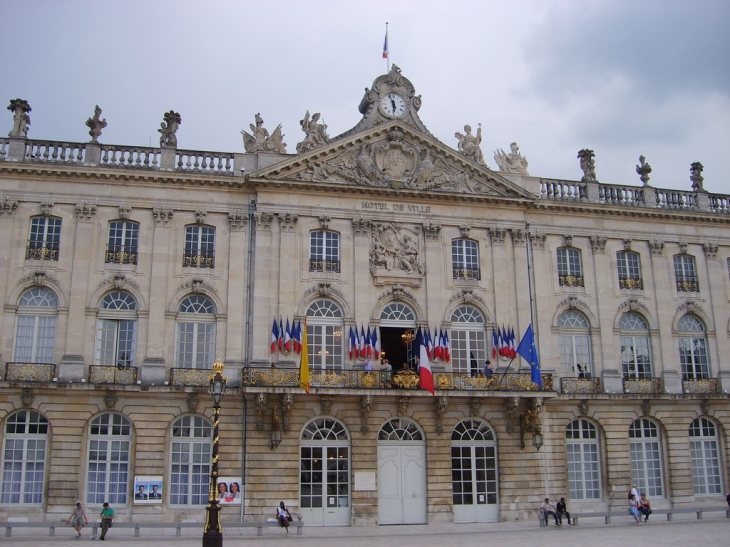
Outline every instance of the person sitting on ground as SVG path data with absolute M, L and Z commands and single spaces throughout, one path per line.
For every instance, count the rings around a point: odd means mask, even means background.
M 568 525 L 574 525 L 574 520 L 572 524 L 570 514 L 567 510 L 567 504 L 565 498 L 561 497 L 559 502 L 557 503 L 556 510 L 558 517 L 558 522 L 562 525 L 562 516 L 565 515 L 567 519 Z
M 277 519 L 281 527 L 285 527 L 287 533 L 289 533 L 288 528 L 291 521 L 293 520 L 289 511 L 282 500 L 277 508 Z
M 646 494 L 642 493 L 639 500 L 639 509 L 640 513 L 644 516 L 644 522 L 647 522 L 650 514 L 652 513 L 651 506 L 650 502 L 646 496 Z
M 638 525 L 642 525 L 641 521 L 639 509 L 639 503 L 636 498 L 635 494 L 629 494 L 629 506 L 628 511 L 633 517 Z
M 546 497 L 542 505 L 541 503 L 540 509 L 543 513 L 545 525 L 548 526 L 548 518 L 550 514 L 554 517 L 556 526 L 561 526 L 558 517 L 555 506 L 550 500 Z

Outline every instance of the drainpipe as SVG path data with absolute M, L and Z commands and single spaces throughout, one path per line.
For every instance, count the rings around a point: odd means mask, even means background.
M 249 202 L 248 215 L 248 231 L 247 274 L 246 299 L 246 312 L 244 342 L 244 368 L 250 367 L 251 353 L 252 325 L 251 321 L 253 310 L 253 301 L 254 281 L 253 277 L 254 265 L 254 257 L 255 229 L 254 225 L 256 208 L 256 202 L 254 198 Z M 242 485 L 240 519 L 243 523 L 245 516 L 246 494 L 246 486 L 247 482 L 246 473 L 247 439 L 247 400 L 243 385 L 241 386 L 243 403 L 242 410 L 242 430 L 241 434 L 242 444 L 242 466 L 241 470 Z M 241 375 L 243 379 L 243 369 Z

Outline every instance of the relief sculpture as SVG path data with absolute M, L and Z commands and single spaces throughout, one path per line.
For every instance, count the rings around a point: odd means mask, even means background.
M 420 255 L 416 233 L 406 228 L 400 223 L 384 223 L 380 224 L 374 223 L 372 230 L 372 245 L 370 255 L 370 272 L 374 275 L 383 269 L 389 273 L 396 271 L 411 275 L 423 275 L 424 267 Z

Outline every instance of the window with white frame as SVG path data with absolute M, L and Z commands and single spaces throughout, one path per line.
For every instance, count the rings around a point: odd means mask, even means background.
M 24 293 L 19 300 L 17 311 L 17 323 L 13 358 L 15 362 L 28 363 L 53 363 L 56 331 L 58 301 L 54 293 L 44 288 L 32 288 Z
M 185 368 L 210 369 L 215 358 L 216 312 L 214 304 L 207 298 L 201 295 L 191 295 L 182 300 L 178 309 L 177 322 L 176 367 Z
M 577 287 L 583 287 L 584 285 L 580 250 L 572 248 L 559 248 L 557 251 L 557 256 L 559 283 L 560 286 Z
M 633 422 L 629 429 L 630 451 L 633 483 L 637 485 L 640 492 L 645 493 L 649 497 L 664 497 L 663 482 L 663 472 L 660 431 L 658 426 L 653 421 L 646 418 L 641 418 Z
M 109 234 L 105 261 L 106 263 L 127 264 L 137 264 L 138 252 L 139 223 L 130 221 L 118 220 L 109 223 Z
M 704 326 L 697 317 L 688 314 L 681 317 L 678 323 L 679 339 L 679 348 L 681 371 L 683 380 L 703 379 L 709 378 L 709 369 L 705 331 Z
M 483 314 L 473 306 L 464 305 L 459 307 L 451 315 L 451 355 L 452 371 L 457 373 L 475 375 L 482 371 L 482 365 L 487 359 L 485 320 Z
M 592 377 L 592 356 L 590 330 L 587 318 L 579 312 L 574 310 L 568 310 L 560 315 L 558 319 L 560 353 L 561 357 L 562 373 L 568 376 L 574 375 L 580 377 Z
M 0 504 L 17 504 L 38 505 L 43 502 L 49 422 L 43 415 L 34 410 L 21 410 L 7 417 L 5 421 L 5 433 L 3 443 L 2 470 L 2 489 L 0 493 Z
M 638 253 L 626 251 L 622 251 L 617 254 L 617 262 L 619 285 L 621 289 L 643 290 L 643 282 L 641 274 L 640 258 Z
M 674 266 L 676 287 L 678 292 L 699 292 L 699 286 L 694 257 L 690 255 L 682 254 L 674 256 Z
M 99 308 L 98 317 L 96 354 L 95 361 L 96 365 L 113 366 L 134 366 L 134 361 L 137 313 L 137 302 L 131 294 L 121 291 L 113 291 L 103 297 Z
M 643 379 L 652 377 L 650 342 L 648 334 L 648 326 L 642 317 L 634 313 L 627 313 L 622 316 L 619 322 L 621 351 L 623 379 Z
M 187 415 L 180 418 L 173 423 L 172 430 L 170 456 L 171 460 L 170 471 L 170 505 L 201 506 L 208 502 L 208 495 L 212 454 L 212 427 L 209 421 L 204 417 Z
M 130 474 L 130 451 L 132 435 L 132 426 L 129 419 L 119 413 L 104 413 L 92 419 L 89 425 L 86 497 L 86 502 L 97 504 L 108 502 L 113 505 L 123 505 L 127 503 Z
M 452 270 L 454 279 L 470 279 L 481 280 L 479 260 L 479 251 L 477 242 L 469 239 L 454 239 L 452 242 Z
M 566 445 L 568 472 L 569 492 L 570 500 L 581 500 L 600 499 L 601 495 L 600 448 L 597 427 L 586 419 L 578 419 L 571 422 L 566 429 Z
M 705 417 L 694 419 L 689 428 L 691 462 L 694 491 L 695 495 L 711 495 L 722 494 L 722 484 L 720 460 L 720 449 L 717 431 L 715 424 Z
M 61 218 L 40 216 L 31 219 L 31 223 L 29 240 L 26 252 L 26 259 L 37 260 L 48 260 L 59 261 L 61 226 Z
M 309 272 L 340 272 L 340 238 L 338 233 L 329 231 L 312 231 L 310 235 L 310 253 Z
M 300 442 L 300 508 L 350 507 L 350 438 L 345 426 L 339 421 L 332 418 L 320 417 L 309 422 L 302 431 Z
M 307 337 L 309 352 L 309 362 L 312 367 L 321 369 L 330 368 L 340 369 L 344 368 L 343 349 L 343 331 L 344 325 L 342 311 L 338 305 L 332 301 L 321 299 L 313 302 L 307 310 Z
M 214 268 L 215 264 L 215 227 L 200 225 L 188 225 L 186 229 L 185 244 L 183 262 L 183 267 L 210 268 Z

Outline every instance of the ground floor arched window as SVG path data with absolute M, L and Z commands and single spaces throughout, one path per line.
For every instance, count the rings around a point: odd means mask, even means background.
M 707 418 L 696 418 L 691 424 L 689 429 L 691 462 L 694 491 L 695 495 L 713 495 L 722 493 L 722 484 L 718 437 L 715 424 Z
M 0 496 L 0 502 L 4 504 L 41 504 L 43 500 L 43 493 L 45 478 L 49 423 L 45 416 L 34 410 L 21 410 L 9 416 L 5 421 L 2 461 L 2 488 Z
M 205 417 L 189 415 L 180 418 L 173 423 L 172 428 L 170 456 L 170 505 L 204 506 L 208 501 L 212 451 L 212 425 Z
M 663 470 L 661 452 L 661 441 L 659 427 L 652 421 L 646 418 L 642 418 L 633 422 L 629 429 L 631 463 L 633 484 L 638 485 L 639 491 L 650 497 L 664 497 L 663 480 Z
M 569 492 L 571 500 L 585 500 L 600 499 L 601 495 L 600 448 L 598 430 L 596 426 L 587 419 L 578 419 L 571 422 L 566 429 L 566 446 L 568 470 Z

